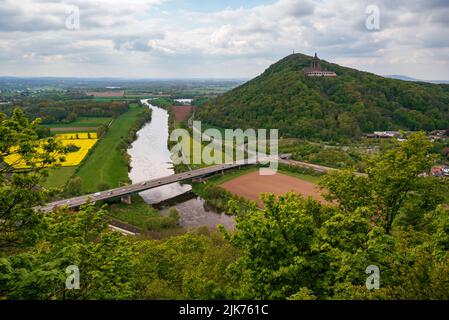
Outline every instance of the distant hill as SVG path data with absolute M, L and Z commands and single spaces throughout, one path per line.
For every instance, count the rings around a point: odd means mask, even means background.
M 402 75 L 385 75 L 384 77 L 388 78 L 401 80 L 406 81 L 421 81 L 415 78 L 410 77 Z
M 200 119 L 212 125 L 227 128 L 278 128 L 284 137 L 316 138 L 326 140 L 339 140 L 345 138 L 359 138 L 362 133 L 377 130 L 423 130 L 444 129 L 449 127 L 449 85 L 404 81 L 387 78 L 330 63 L 322 60 L 322 67 L 337 73 L 338 78 L 312 78 L 305 75 L 303 69 L 310 66 L 312 57 L 300 54 L 294 54 L 286 57 L 268 68 L 263 74 L 248 82 L 205 104 L 198 112 Z
M 410 77 L 402 75 L 386 75 L 383 77 L 394 79 L 402 80 L 407 81 L 424 82 L 438 84 L 449 84 L 449 80 L 423 80 Z
M 429 80 L 431 81 L 427 81 L 429 82 L 437 84 L 449 84 L 449 80 Z

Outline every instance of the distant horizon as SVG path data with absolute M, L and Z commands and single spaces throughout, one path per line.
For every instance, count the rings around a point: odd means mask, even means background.
M 231 77 L 227 78 L 207 77 L 131 77 L 109 76 L 105 77 L 97 76 L 28 76 L 22 76 L 0 75 L 0 79 L 4 79 L 8 78 L 15 79 L 50 79 L 48 80 L 57 79 L 65 79 L 88 80 L 108 80 L 135 81 L 204 81 L 202 80 L 211 81 L 249 81 L 255 78 L 245 78 Z M 387 74 L 383 75 L 372 73 L 381 77 L 400 80 L 414 82 L 427 82 L 432 83 L 441 82 L 443 85 L 445 82 L 449 82 L 449 78 L 447 79 L 420 79 L 401 74 Z
M 248 81 L 260 75 L 273 64 L 291 55 L 291 54 L 283 57 L 278 60 L 273 62 L 266 66 L 262 72 L 252 77 L 212 77 L 208 76 L 202 77 L 181 77 L 177 76 L 169 77 L 134 77 L 112 76 L 39 76 L 24 76 L 0 75 L 0 78 L 32 79 L 69 79 L 92 80 L 112 80 L 135 81 L 155 81 L 159 80 L 190 81 L 208 80 L 209 81 Z M 449 79 L 431 79 L 417 78 L 404 74 L 379 74 L 371 71 L 359 69 L 353 66 L 341 65 L 343 67 L 355 69 L 362 72 L 366 72 L 374 74 L 378 76 L 388 78 L 414 82 L 415 81 L 420 82 L 439 83 L 444 84 L 449 81 Z M 307 55 L 300 52 L 295 52 L 292 54 L 296 54 Z M 336 62 L 328 60 L 331 64 Z M 314 55 L 308 55 L 311 57 Z
M 215 80 L 234 81 L 249 80 L 252 78 L 225 78 L 203 77 L 153 77 L 155 78 L 147 77 L 141 77 L 143 78 L 135 77 L 136 78 L 129 77 L 109 76 L 105 77 L 97 76 L 84 76 L 86 77 L 78 76 L 18 76 L 4 75 L 0 75 L 0 78 L 30 79 L 76 79 L 99 80 L 125 80 L 129 81 L 140 80 Z

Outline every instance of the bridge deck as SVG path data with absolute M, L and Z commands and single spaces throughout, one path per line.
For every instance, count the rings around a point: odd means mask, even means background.
M 36 208 L 34 209 L 46 212 L 50 212 L 59 208 L 65 207 L 72 208 L 77 208 L 86 203 L 110 199 L 129 195 L 142 192 L 148 190 L 162 186 L 191 179 L 196 178 L 223 171 L 248 165 L 253 165 L 257 163 L 256 159 L 243 161 L 240 161 L 203 168 L 173 175 L 155 179 L 148 181 L 100 192 L 96 193 L 53 202 Z M 259 162 L 263 160 L 260 158 Z

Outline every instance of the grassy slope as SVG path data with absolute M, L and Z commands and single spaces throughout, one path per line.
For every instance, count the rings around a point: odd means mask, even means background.
M 208 164 L 204 163 L 203 158 L 202 156 L 201 159 L 202 163 L 200 165 L 198 164 L 193 164 L 193 157 L 194 143 L 198 143 L 192 137 L 187 141 L 183 141 L 186 143 L 189 143 L 190 149 L 190 167 L 192 170 L 207 167 L 215 164 Z M 219 155 L 218 157 L 222 159 L 225 163 L 227 162 L 231 162 L 233 158 L 227 158 L 225 152 L 221 152 L 218 150 L 213 149 L 212 154 L 213 156 L 217 151 Z M 207 142 L 202 145 L 202 152 L 204 152 L 206 146 L 209 146 L 210 142 Z M 189 147 L 185 144 L 183 146 L 183 150 L 185 150 Z
M 128 205 L 121 203 L 111 204 L 108 209 L 108 215 L 116 219 L 130 224 L 137 227 L 143 228 L 148 218 L 160 216 L 157 210 L 154 209 L 146 203 L 144 201 L 139 195 L 132 195 L 132 205 Z
M 111 187 L 118 187 L 120 181 L 128 181 L 128 170 L 127 163 L 122 160 L 118 148 L 120 142 L 122 137 L 126 137 L 130 128 L 133 124 L 136 118 L 144 108 L 132 103 L 130 111 L 123 114 L 114 121 L 104 138 L 101 139 L 93 150 L 87 162 L 83 164 L 78 173 L 82 180 L 83 187 L 83 191 L 88 192 L 95 192 L 99 184 L 106 184 Z
M 75 166 L 73 167 L 61 167 L 53 169 L 50 170 L 48 178 L 42 184 L 42 186 L 49 188 L 63 188 L 68 180 L 75 172 L 77 167 Z
M 320 177 L 297 173 L 295 172 L 291 172 L 287 170 L 280 169 L 279 172 L 283 174 L 288 175 L 295 178 L 309 182 L 316 184 L 317 184 L 320 179 Z

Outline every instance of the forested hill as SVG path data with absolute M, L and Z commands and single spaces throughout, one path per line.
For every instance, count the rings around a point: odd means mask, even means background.
M 337 73 L 338 78 L 310 78 L 305 75 L 303 68 L 310 66 L 312 57 L 300 54 L 293 54 L 272 65 L 260 76 L 209 102 L 201 108 L 198 115 L 202 121 L 224 128 L 278 128 L 284 137 L 318 138 L 325 140 L 338 140 L 342 138 L 358 138 L 361 134 L 378 130 L 422 130 L 445 129 L 449 128 L 449 86 L 418 82 L 410 82 L 387 78 L 321 61 L 322 67 Z

